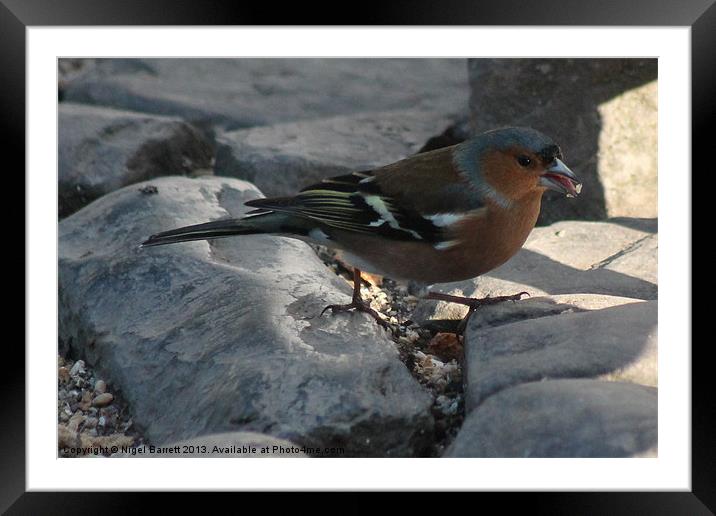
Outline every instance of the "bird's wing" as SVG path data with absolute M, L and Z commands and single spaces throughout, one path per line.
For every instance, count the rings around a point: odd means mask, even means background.
M 249 214 L 262 214 L 268 210 L 289 213 L 314 221 L 323 227 L 379 236 L 391 239 L 421 241 L 436 245 L 450 240 L 449 226 L 463 215 L 483 207 L 478 199 L 470 198 L 467 186 L 455 172 L 440 170 L 429 164 L 433 160 L 418 159 L 422 154 L 402 161 L 403 167 L 410 167 L 412 159 L 416 165 L 411 174 L 404 175 L 402 167 L 392 171 L 387 167 L 328 178 L 319 183 L 306 187 L 295 196 L 275 199 L 257 199 L 245 203 L 259 209 Z M 431 174 L 436 180 L 419 194 L 411 181 L 425 181 Z
M 485 207 L 479 185 L 474 185 L 458 167 L 453 159 L 456 145 L 415 155 L 392 164 L 375 169 L 372 173 L 383 194 L 396 200 L 400 205 L 409 207 L 422 214 L 465 213 Z

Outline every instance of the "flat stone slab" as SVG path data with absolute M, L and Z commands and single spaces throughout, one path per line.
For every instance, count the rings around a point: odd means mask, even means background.
M 467 416 L 461 429 L 445 456 L 456 457 L 657 457 L 658 435 L 657 389 L 650 387 L 626 383 L 571 379 L 546 381 L 524 384 L 504 390 L 488 398 L 482 405 Z
M 218 136 L 216 173 L 251 181 L 268 196 L 292 195 L 302 188 L 328 177 L 389 164 L 417 153 L 429 139 L 451 123 L 451 119 L 443 113 L 411 109 L 386 112 L 341 116 L 324 119 L 285 123 L 228 132 Z
M 564 314 L 517 322 L 492 328 L 478 328 L 469 323 L 465 335 L 465 356 L 466 410 L 472 410 L 494 393 L 515 385 L 552 378 L 600 378 L 615 381 L 627 381 L 653 386 L 658 384 L 657 364 L 657 301 L 625 304 L 603 309 L 578 313 Z
M 214 149 L 207 139 L 193 127 L 180 119 L 70 103 L 60 103 L 58 110 L 58 209 L 60 217 L 64 217 L 76 211 L 98 197 L 127 185 L 164 175 L 190 175 L 211 174 L 214 160 Z
M 446 112 L 464 111 L 468 102 L 467 67 L 465 59 L 311 59 L 307 58 L 173 59 L 97 59 L 87 64 L 64 84 L 64 98 L 69 101 L 103 105 L 149 113 L 178 116 L 203 126 L 220 126 L 228 130 L 287 121 L 313 119 L 344 114 L 376 112 L 397 109 L 420 108 Z
M 128 187 L 106 195 L 59 223 L 59 327 L 60 349 L 83 357 L 114 385 L 133 410 L 133 420 L 151 444 L 162 445 L 214 433 L 249 431 L 289 440 L 299 445 L 344 447 L 346 456 L 419 456 L 430 443 L 432 430 L 431 396 L 412 378 L 388 335 L 365 314 L 318 315 L 326 304 L 349 302 L 350 287 L 326 268 L 307 244 L 291 239 L 256 235 L 141 249 L 137 245 L 151 234 L 168 229 L 244 213 L 243 202 L 261 195 L 252 184 L 230 178 L 205 177 L 195 179 L 170 176 Z

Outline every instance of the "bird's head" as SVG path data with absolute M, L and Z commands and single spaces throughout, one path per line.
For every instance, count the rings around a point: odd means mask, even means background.
M 547 188 L 576 198 L 581 190 L 581 184 L 574 173 L 565 165 L 560 148 L 549 137 L 531 128 L 510 127 L 486 132 L 468 141 L 455 158 L 464 170 L 471 165 L 475 172 L 467 174 L 474 177 L 484 192 L 496 199 L 504 199 L 508 202 L 516 200 L 530 193 L 543 193 Z

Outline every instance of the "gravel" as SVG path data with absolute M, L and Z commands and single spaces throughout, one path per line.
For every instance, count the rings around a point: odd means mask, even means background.
M 58 457 L 108 456 L 143 445 L 144 440 L 134 427 L 128 408 L 118 393 L 106 392 L 112 390 L 106 381 L 97 378 L 93 370 L 82 360 L 73 360 L 58 355 Z

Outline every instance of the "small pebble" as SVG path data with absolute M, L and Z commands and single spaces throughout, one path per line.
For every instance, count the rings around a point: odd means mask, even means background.
M 69 420 L 67 427 L 74 432 L 76 432 L 81 424 L 85 418 L 81 411 L 77 411 Z
M 62 366 L 58 368 L 58 377 L 61 382 L 68 382 L 70 379 L 70 372 L 67 367 Z
M 85 364 L 83 360 L 78 360 L 71 368 L 69 373 L 72 377 L 76 376 L 82 372 L 83 374 Z
M 95 397 L 92 402 L 92 405 L 96 407 L 104 407 L 108 405 L 113 402 L 114 396 L 110 393 L 103 393 Z
M 58 377 L 60 381 L 58 387 L 58 422 L 65 431 L 84 442 L 94 443 L 97 438 L 117 437 L 132 443 L 140 443 L 142 439 L 124 434 L 133 426 L 131 419 L 125 420 L 128 416 L 114 399 L 114 395 L 105 392 L 110 388 L 105 381 L 97 379 L 91 367 L 82 361 L 73 362 L 58 356 Z M 74 454 L 67 455 L 60 448 L 59 452 L 60 456 L 79 456 Z
M 85 390 L 82 394 L 81 398 L 79 401 L 79 407 L 83 410 L 87 411 L 92 404 L 92 396 L 90 392 Z
M 406 332 L 406 337 L 412 342 L 417 341 L 420 337 L 420 335 L 415 331 L 409 328 Z
M 152 185 L 147 185 L 143 187 L 138 189 L 142 194 L 147 195 L 153 195 L 158 193 L 158 189 L 156 186 Z

